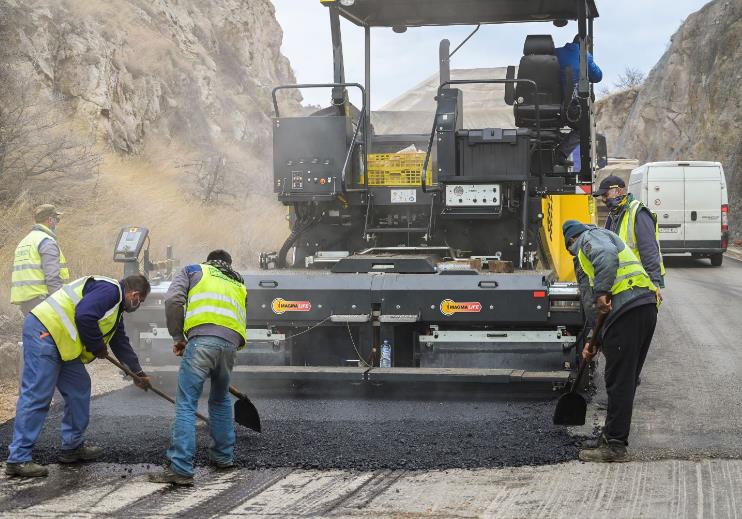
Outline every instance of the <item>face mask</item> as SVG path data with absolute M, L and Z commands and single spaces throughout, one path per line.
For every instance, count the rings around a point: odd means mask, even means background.
M 621 206 L 624 199 L 625 199 L 625 195 L 621 195 L 611 198 L 607 198 L 605 204 L 609 209 L 615 209 Z
M 135 311 L 140 307 L 141 303 L 141 299 L 139 298 L 138 297 L 136 303 L 126 303 L 124 308 L 125 312 L 130 313 L 134 312 Z
M 578 240 L 575 240 L 572 244 L 567 247 L 567 248 L 569 252 L 572 256 L 577 256 L 579 249 L 578 244 Z

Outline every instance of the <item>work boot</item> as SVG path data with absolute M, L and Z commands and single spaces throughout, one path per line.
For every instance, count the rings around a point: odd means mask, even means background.
M 180 485 L 183 486 L 193 486 L 193 477 L 178 474 L 168 467 L 159 472 L 149 474 L 148 478 L 150 482 L 156 483 Z
M 595 449 L 606 443 L 605 437 L 604 437 L 601 429 L 600 433 L 595 437 L 584 440 L 579 443 L 580 449 Z
M 81 461 L 92 461 L 97 459 L 103 455 L 103 449 L 92 444 L 82 443 L 77 448 L 68 450 L 62 450 L 58 459 L 60 463 L 75 463 Z
M 224 462 L 218 461 L 210 457 L 209 460 L 210 465 L 214 467 L 218 470 L 229 470 L 235 468 L 235 465 L 233 461 L 228 462 Z
M 623 441 L 615 440 L 607 440 L 603 434 L 598 440 L 598 446 L 594 448 L 583 448 L 579 453 L 579 460 L 586 462 L 621 462 L 628 461 L 628 456 L 626 446 Z
M 47 468 L 31 461 L 30 462 L 16 463 L 6 463 L 5 471 L 6 475 L 13 477 L 44 477 L 48 476 L 48 472 Z

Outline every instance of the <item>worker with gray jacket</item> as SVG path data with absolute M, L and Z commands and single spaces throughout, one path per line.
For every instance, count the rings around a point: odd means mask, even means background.
M 566 220 L 563 225 L 563 232 L 567 249 L 575 258 L 575 268 L 583 297 L 589 297 L 585 304 L 606 317 L 599 338 L 606 361 L 605 380 L 608 399 L 607 415 L 602 433 L 593 447 L 581 449 L 579 456 L 581 461 L 608 462 L 626 461 L 634 398 L 639 377 L 655 330 L 658 300 L 657 289 L 631 249 L 613 232 L 573 220 Z M 583 361 L 590 361 L 598 352 L 591 349 L 588 341 L 582 352 Z
M 34 213 L 35 224 L 31 230 L 16 247 L 11 282 L 11 303 L 19 306 L 25 316 L 37 305 L 69 281 L 70 276 L 65 257 L 62 253 L 57 242 L 56 229 L 62 215 L 52 204 L 44 204 L 35 208 Z
M 195 422 L 197 406 L 206 379 L 210 379 L 209 410 L 209 430 L 211 438 L 208 458 L 217 469 L 227 469 L 233 466 L 235 439 L 232 402 L 229 391 L 230 375 L 234 365 L 236 350 L 246 344 L 246 315 L 247 293 L 243 278 L 231 268 L 232 258 L 225 250 L 215 250 L 208 254 L 206 263 L 187 266 L 176 275 L 168 290 L 165 303 L 166 317 L 169 332 L 174 341 L 173 352 L 182 358 L 179 368 L 175 418 L 172 425 L 170 447 L 165 454 L 170 462 L 164 470 L 149 476 L 151 482 L 184 485 L 193 485 L 193 458 L 195 451 Z

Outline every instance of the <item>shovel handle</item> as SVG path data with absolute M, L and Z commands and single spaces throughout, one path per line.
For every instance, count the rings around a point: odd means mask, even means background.
M 139 381 L 140 377 L 135 374 L 127 367 L 114 358 L 110 354 L 106 354 L 106 359 L 123 371 L 135 381 Z M 150 383 L 149 388 L 152 392 L 174 404 L 176 403 L 175 399 L 171 396 L 163 391 L 157 388 Z M 204 422 L 208 423 L 208 418 L 196 411 L 196 416 Z
M 235 386 L 231 385 L 229 387 L 229 392 L 234 396 L 240 399 L 244 399 L 249 400 L 249 398 L 243 393 L 238 390 Z
M 607 314 L 600 313 L 597 318 L 589 344 L 591 350 L 596 347 L 598 334 L 601 330 L 607 316 Z M 580 351 L 580 360 L 579 367 L 570 392 L 574 392 L 577 388 L 580 380 L 581 380 L 585 370 L 589 363 L 582 358 L 582 354 Z

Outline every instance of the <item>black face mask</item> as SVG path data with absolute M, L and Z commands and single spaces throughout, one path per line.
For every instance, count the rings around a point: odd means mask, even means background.
M 130 313 L 134 312 L 135 311 L 140 307 L 141 303 L 141 298 L 138 298 L 136 304 L 125 302 L 124 308 L 125 312 Z

